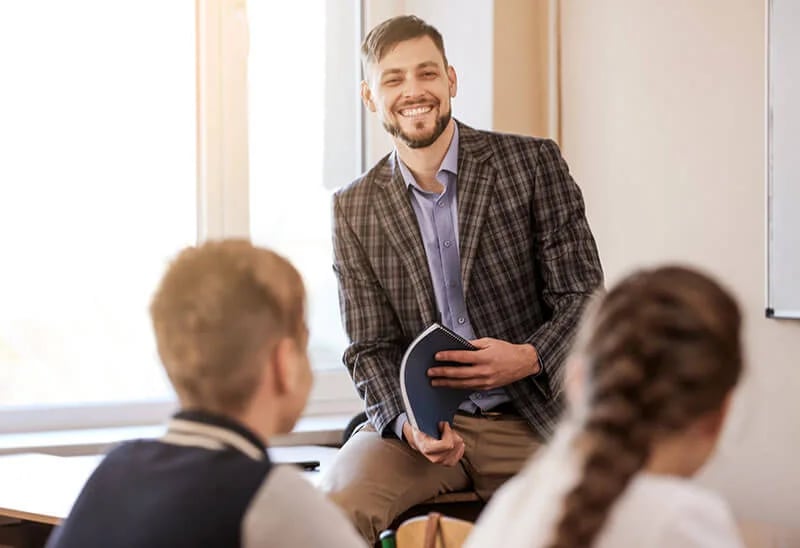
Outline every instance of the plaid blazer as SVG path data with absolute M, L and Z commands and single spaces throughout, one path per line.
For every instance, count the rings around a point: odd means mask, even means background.
M 582 195 L 554 141 L 475 130 L 459 123 L 457 200 L 461 271 L 467 309 L 476 337 L 494 337 L 514 343 L 531 342 L 537 351 L 545 373 L 518 381 L 504 387 L 516 408 L 542 438 L 550 437 L 562 406 L 561 392 L 564 362 L 586 300 L 604 282 L 596 245 L 586 219 Z M 439 318 L 429 269 L 416 217 L 394 153 L 390 153 L 363 175 L 333 196 L 334 270 L 338 278 L 341 313 L 351 343 L 344 353 L 344 362 L 365 404 L 370 421 L 380 433 L 404 410 L 398 373 L 403 352 L 416 335 Z

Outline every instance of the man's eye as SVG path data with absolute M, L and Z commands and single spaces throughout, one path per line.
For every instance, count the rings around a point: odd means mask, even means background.
M 424 74 L 423 72 L 423 77 L 428 78 L 432 78 L 437 76 L 437 73 L 435 72 L 425 72 Z
M 388 86 L 396 85 L 400 83 L 400 80 L 398 79 L 392 79 L 384 81 L 384 85 L 390 85 Z

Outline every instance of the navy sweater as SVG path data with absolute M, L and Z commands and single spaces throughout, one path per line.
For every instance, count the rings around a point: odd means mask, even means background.
M 174 548 L 208 546 L 221 547 L 238 547 L 241 543 L 242 520 L 254 496 L 264 482 L 272 467 L 264 444 L 247 429 L 225 418 L 198 412 L 181 412 L 174 417 L 164 438 L 126 443 L 111 451 L 92 474 L 64 523 L 53 532 L 47 546 L 51 548 L 103 548 L 166 547 Z

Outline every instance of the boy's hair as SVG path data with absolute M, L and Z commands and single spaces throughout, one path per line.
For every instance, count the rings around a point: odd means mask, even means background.
M 295 338 L 304 349 L 306 342 L 304 315 L 304 291 L 301 276 L 287 260 L 271 251 L 256 247 L 244 240 L 208 241 L 198 247 L 189 247 L 181 252 L 168 268 L 153 298 L 150 309 L 159 354 L 171 382 L 184 408 L 194 408 L 222 414 L 234 414 L 243 410 L 252 397 L 262 372 L 262 357 L 283 337 Z
M 442 56 L 446 68 L 448 65 L 442 36 L 436 28 L 414 15 L 403 15 L 388 19 L 379 24 L 368 33 L 363 42 L 361 48 L 362 64 L 365 77 L 368 77 L 370 66 L 378 62 L 397 44 L 404 41 L 427 36 L 431 38 Z
M 582 475 L 565 499 L 564 508 L 551 548 L 590 546 L 602 527 L 614 502 L 623 492 L 632 478 L 646 463 L 655 440 L 681 430 L 706 413 L 720 409 L 727 396 L 737 383 L 742 371 L 741 316 L 735 299 L 712 279 L 691 269 L 670 266 L 651 270 L 643 270 L 628 276 L 589 309 L 578 350 L 587 365 L 586 402 L 577 419 L 582 421 L 579 440 L 585 448 Z

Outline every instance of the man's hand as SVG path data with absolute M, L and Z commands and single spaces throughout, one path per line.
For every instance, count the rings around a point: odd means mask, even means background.
M 448 466 L 455 466 L 463 456 L 465 447 L 463 439 L 454 431 L 446 421 L 439 424 L 442 435 L 441 441 L 433 438 L 413 427 L 408 421 L 403 424 L 403 434 L 409 446 L 421 453 L 431 462 Z
M 484 338 L 470 341 L 478 350 L 472 351 L 456 350 L 438 352 L 434 358 L 438 361 L 448 361 L 467 364 L 472 366 L 431 367 L 428 371 L 432 386 L 441 386 L 479 390 L 487 390 L 504 386 L 521 379 L 539 372 L 541 368 L 536 351 L 531 344 L 515 344 L 492 338 Z

